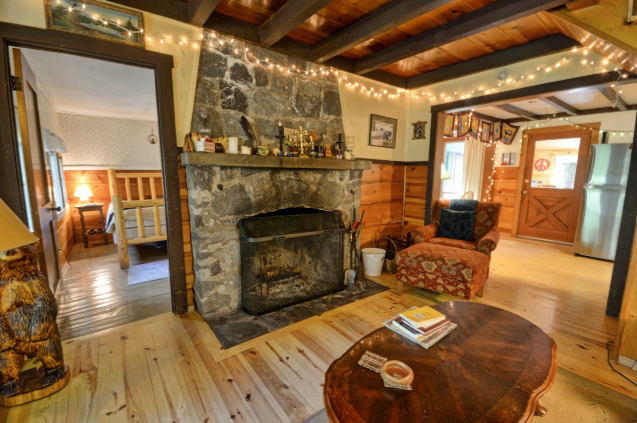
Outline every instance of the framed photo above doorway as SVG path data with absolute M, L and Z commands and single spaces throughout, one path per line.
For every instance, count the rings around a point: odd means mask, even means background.
M 395 148 L 396 142 L 397 119 L 390 118 L 377 115 L 371 114 L 370 121 L 369 145 L 372 146 L 390 148 Z
M 96 0 L 73 1 L 69 0 L 44 0 L 47 25 L 47 29 L 53 29 L 100 39 L 111 42 L 144 48 L 145 44 L 143 16 L 142 12 Z

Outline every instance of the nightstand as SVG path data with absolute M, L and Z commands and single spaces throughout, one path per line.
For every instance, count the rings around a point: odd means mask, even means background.
M 88 241 L 88 235 L 103 234 L 105 245 L 108 245 L 107 235 L 105 229 L 105 221 L 103 213 L 103 209 L 104 203 L 93 203 L 89 204 L 79 205 L 75 206 L 79 213 L 82 230 L 82 235 L 85 247 L 85 248 L 89 248 Z M 87 228 L 85 225 L 84 214 L 87 212 L 99 212 L 100 216 L 100 226 L 96 226 Z

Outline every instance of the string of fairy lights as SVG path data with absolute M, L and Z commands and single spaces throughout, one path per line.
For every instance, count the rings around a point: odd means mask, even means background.
M 534 67 L 522 72 L 517 76 L 510 75 L 505 81 L 489 86 L 480 85 L 471 90 L 435 93 L 430 91 L 410 90 L 401 88 L 393 89 L 374 87 L 372 83 L 353 82 L 347 81 L 348 76 L 339 74 L 338 70 L 328 66 L 321 66 L 316 69 L 302 69 L 295 65 L 281 64 L 267 58 L 261 60 L 253 55 L 249 47 L 239 47 L 234 38 L 219 35 L 212 31 L 206 31 L 206 34 L 201 34 L 197 40 L 186 37 L 174 37 L 170 35 L 158 36 L 147 34 L 145 40 L 150 43 L 157 42 L 161 44 L 174 43 L 184 47 L 200 48 L 206 46 L 212 49 L 228 45 L 236 47 L 230 50 L 236 55 L 245 54 L 247 58 L 251 58 L 256 64 L 278 70 L 285 74 L 297 73 L 315 77 L 333 74 L 350 89 L 358 90 L 365 95 L 372 97 L 395 99 L 409 94 L 414 99 L 423 98 L 433 101 L 446 101 L 467 99 L 477 95 L 490 94 L 497 92 L 503 87 L 514 86 L 524 81 L 535 79 L 538 75 L 555 71 L 574 61 L 575 56 L 582 66 L 594 66 L 600 64 L 604 66 L 602 72 L 614 71 L 619 73 L 621 78 L 626 78 L 627 74 L 617 67 L 609 70 L 608 65 L 613 66 L 612 59 L 612 54 L 598 63 L 588 57 L 590 50 L 586 48 L 574 48 L 554 63 Z M 88 14 L 98 23 L 105 26 L 116 27 L 129 37 L 138 34 L 144 34 L 144 28 L 135 30 L 119 21 L 110 21 L 102 18 L 97 14 Z M 86 5 L 74 1 L 72 6 L 68 1 L 57 0 L 58 5 L 67 7 L 69 13 L 86 10 Z

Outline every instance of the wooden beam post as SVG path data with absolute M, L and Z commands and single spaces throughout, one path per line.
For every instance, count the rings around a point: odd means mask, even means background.
M 390 46 L 380 51 L 371 54 L 357 61 L 355 73 L 364 74 L 387 65 L 441 46 L 479 33 L 498 26 L 565 4 L 568 0 L 511 0 L 492 3 L 473 12 Z
M 533 113 L 512 105 L 508 104 L 494 106 L 499 109 L 518 116 L 523 117 L 530 120 L 538 120 L 539 116 Z
M 210 17 L 217 5 L 219 4 L 220 0 L 190 0 L 188 4 L 189 23 L 195 26 L 202 27 L 205 23 Z
M 333 36 L 328 38 L 321 42 L 312 49 L 312 55 L 317 62 L 321 63 L 328 59 L 338 55 L 366 41 L 384 33 L 450 2 L 452 0 L 432 0 L 428 1 L 418 0 L 396 0 L 383 7 L 342 30 Z
M 622 97 L 616 91 L 609 87 L 599 88 L 599 91 L 612 103 L 613 107 L 618 109 L 622 111 L 627 111 L 630 107 Z
M 259 38 L 261 46 L 269 47 L 281 39 L 306 20 L 329 4 L 332 0 L 288 0 L 278 11 L 259 28 Z
M 553 96 L 547 97 L 540 97 L 540 100 L 572 116 L 576 116 L 580 114 L 580 111 L 576 108 L 572 106 Z

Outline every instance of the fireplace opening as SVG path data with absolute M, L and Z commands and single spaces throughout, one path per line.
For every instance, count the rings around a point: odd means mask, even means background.
M 325 211 L 307 208 L 290 208 L 242 219 L 239 223 L 240 235 L 241 270 L 242 292 L 242 306 L 244 311 L 253 315 L 259 315 L 344 289 L 344 242 L 346 229 L 343 224 L 340 211 Z

